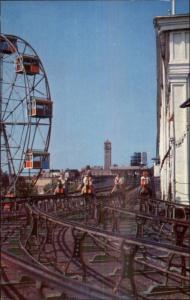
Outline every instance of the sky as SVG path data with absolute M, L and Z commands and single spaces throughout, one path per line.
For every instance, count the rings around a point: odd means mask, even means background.
M 24 39 L 35 49 L 41 60 L 47 74 L 53 103 L 53 114 L 51 140 L 49 150 L 52 169 L 81 168 L 87 166 L 104 165 L 104 143 L 108 138 L 112 144 L 112 164 L 129 165 L 131 156 L 135 152 L 145 151 L 148 155 L 149 164 L 151 165 L 151 158 L 156 156 L 156 48 L 155 33 L 153 22 L 154 17 L 167 15 L 171 5 L 169 1 L 152 0 L 114 1 L 26 1 L 1 1 L 1 27 L 3 33 L 16 35 Z M 176 14 L 189 13 L 189 0 L 176 0 Z

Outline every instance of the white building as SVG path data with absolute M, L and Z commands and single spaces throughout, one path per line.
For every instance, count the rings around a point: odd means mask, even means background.
M 180 108 L 181 104 L 190 97 L 190 35 L 190 15 L 171 15 L 173 16 L 155 17 L 154 24 L 156 32 L 157 42 L 157 67 L 158 71 L 157 76 L 157 127 L 158 131 L 157 138 L 157 155 L 160 159 L 161 195 L 163 199 L 171 199 L 178 202 L 189 204 L 190 200 L 190 108 Z

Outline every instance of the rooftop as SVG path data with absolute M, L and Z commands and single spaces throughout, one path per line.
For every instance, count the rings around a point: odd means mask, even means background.
M 146 166 L 111 166 L 110 169 L 113 170 L 145 170 L 150 169 Z
M 189 29 L 190 29 L 190 14 L 180 14 L 178 15 L 162 16 L 158 16 L 153 19 L 153 23 L 156 29 L 163 31 L 170 30 Z

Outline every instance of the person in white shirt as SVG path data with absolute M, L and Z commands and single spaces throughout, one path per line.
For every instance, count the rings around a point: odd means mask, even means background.
M 113 188 L 111 192 L 111 194 L 116 194 L 118 196 L 119 200 L 119 205 L 120 207 L 124 207 L 125 205 L 125 193 L 126 191 L 125 178 L 118 173 L 115 178 L 114 180 L 114 184 Z
M 152 193 L 151 186 L 151 182 L 148 171 L 143 171 L 140 181 L 140 194 L 143 195 L 141 194 L 146 195 L 150 195 L 151 197 Z
M 96 196 L 95 198 L 95 190 L 94 188 L 92 175 L 90 170 L 88 170 L 82 181 L 81 192 L 81 193 L 84 197 L 84 201 L 86 209 L 85 216 L 85 223 L 88 220 L 90 215 L 94 212 Z

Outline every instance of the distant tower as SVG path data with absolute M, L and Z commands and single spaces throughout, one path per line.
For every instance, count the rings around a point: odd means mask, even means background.
M 108 171 L 109 169 L 110 171 L 111 163 L 111 142 L 108 140 L 107 139 L 104 143 L 104 170 Z

